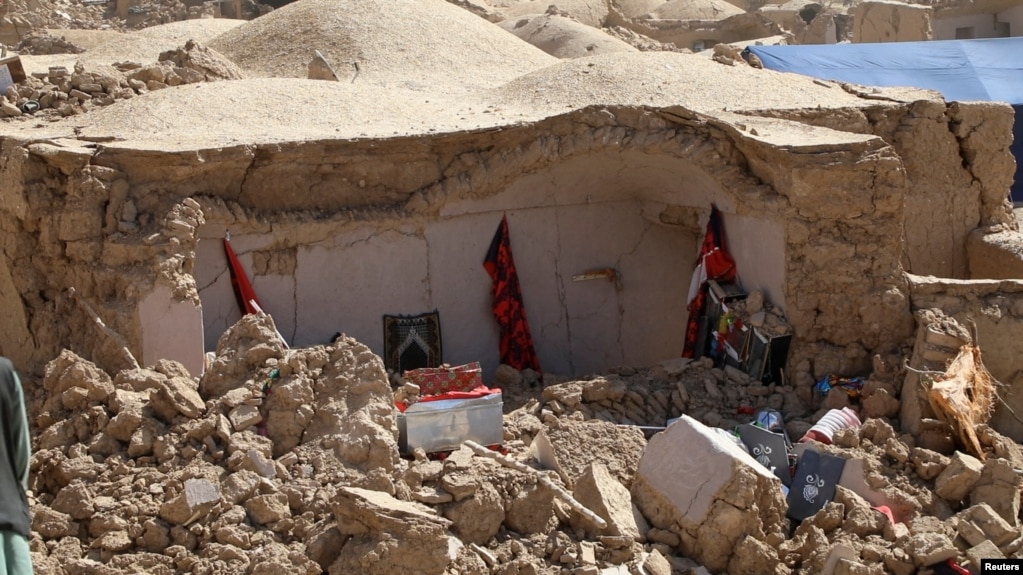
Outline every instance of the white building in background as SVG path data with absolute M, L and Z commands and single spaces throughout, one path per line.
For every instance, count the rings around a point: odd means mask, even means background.
M 1019 0 L 975 0 L 971 2 L 950 3 L 946 6 L 935 7 L 933 23 L 933 39 L 938 40 L 988 38 L 1023 36 L 1023 3 Z
M 889 42 L 994 38 L 1016 36 L 1023 36 L 1023 0 L 919 0 L 907 2 L 888 0 L 871 0 L 859 3 L 852 11 L 854 15 L 853 42 Z

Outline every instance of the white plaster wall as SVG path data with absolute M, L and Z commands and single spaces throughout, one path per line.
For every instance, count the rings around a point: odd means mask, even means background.
M 785 305 L 784 280 L 785 276 L 785 244 L 784 231 L 780 223 L 770 220 L 759 219 L 731 214 L 724 214 L 723 219 L 728 249 L 734 258 L 743 288 L 748 292 L 761 290 L 767 300 L 784 311 Z
M 354 337 L 382 355 L 383 330 L 382 315 L 412 315 L 434 310 L 434 306 L 430 300 L 427 244 L 414 228 L 377 230 L 365 225 L 355 230 L 344 230 L 332 241 L 299 248 L 296 275 L 297 323 L 295 345 L 326 344 L 337 331 Z M 441 309 L 442 331 L 445 315 Z
M 213 351 L 220 336 L 241 317 L 235 298 L 222 241 L 224 234 L 223 228 L 218 226 L 202 226 L 199 231 L 199 239 L 196 251 L 196 262 L 194 276 L 201 301 L 205 351 Z M 253 275 L 252 250 L 267 245 L 271 238 L 267 235 L 235 235 L 231 239 L 231 244 L 266 311 L 272 315 L 280 331 L 289 334 L 288 326 L 294 326 L 294 317 L 286 314 L 289 307 L 282 301 L 272 301 L 261 294 L 270 287 L 264 279 Z
M 481 265 L 501 217 L 507 213 L 512 246 L 534 342 L 544 371 L 566 374 L 589 373 L 617 365 L 648 365 L 680 353 L 685 316 L 685 291 L 697 246 L 693 233 L 644 220 L 638 202 L 629 200 L 469 214 L 441 219 L 422 230 L 416 226 L 372 232 L 371 228 L 344 230 L 333 239 L 299 247 L 296 276 L 252 276 L 248 244 L 259 243 L 248 236 L 232 235 L 232 243 L 264 307 L 293 346 L 326 343 L 335 332 L 347 333 L 381 354 L 383 350 L 382 316 L 440 311 L 445 361 L 453 364 L 482 360 L 489 375 L 498 364 L 498 330 L 491 312 L 491 280 Z M 206 349 L 213 349 L 220 334 L 239 317 L 220 241 L 200 241 L 196 270 L 207 330 Z M 622 289 L 605 279 L 573 283 L 571 276 L 608 266 L 622 273 Z
M 976 14 L 971 15 L 943 18 L 935 18 L 932 23 L 935 40 L 952 40 L 956 39 L 956 29 L 966 27 L 974 27 L 974 37 L 976 39 L 993 37 L 995 32 L 994 27 L 995 14 Z
M 168 359 L 178 361 L 194 376 L 200 376 L 204 371 L 204 362 L 202 309 L 190 301 L 182 301 L 175 298 L 171 289 L 164 285 L 159 285 L 139 303 L 138 312 L 142 335 L 142 366 L 152 366 L 160 359 Z
M 1023 4 L 1009 8 L 998 14 L 998 20 L 1001 22 L 1008 22 L 1010 26 L 1009 34 L 1014 37 L 1023 36 Z
M 296 274 L 253 276 L 251 252 L 273 244 L 272 234 L 232 234 L 232 244 L 264 306 L 291 344 L 299 346 L 327 343 L 335 332 L 348 334 L 383 354 L 383 314 L 417 314 L 438 309 L 441 320 L 444 360 L 452 365 L 481 360 L 488 378 L 498 364 L 498 330 L 490 308 L 491 281 L 481 264 L 503 214 L 508 216 L 511 243 L 531 330 L 543 371 L 577 376 L 619 365 L 645 366 L 680 355 L 683 343 L 688 285 L 706 221 L 693 225 L 661 224 L 657 206 L 672 204 L 708 211 L 714 201 L 725 211 L 734 210 L 734 198 L 719 187 L 711 177 L 683 159 L 615 153 L 568 160 L 546 171 L 525 175 L 494 197 L 448 203 L 438 219 L 386 224 L 347 224 L 297 247 Z M 745 285 L 764 289 L 773 303 L 782 307 L 783 237 L 777 225 L 735 215 L 726 217 L 726 231 Z M 200 230 L 195 273 L 202 300 L 207 350 L 214 349 L 218 337 L 239 317 L 220 240 L 223 232 L 210 225 Z M 620 284 L 604 280 L 572 281 L 572 276 L 609 267 L 620 273 Z M 277 238 L 289 237 L 289 230 L 275 224 Z

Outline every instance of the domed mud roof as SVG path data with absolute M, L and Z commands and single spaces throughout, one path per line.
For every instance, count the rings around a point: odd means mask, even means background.
M 675 20 L 720 20 L 736 15 L 746 13 L 742 9 L 723 0 L 672 0 L 657 8 L 646 16 L 650 19 Z
M 559 13 L 566 14 L 584 24 L 594 27 L 602 26 L 609 13 L 607 0 L 492 0 L 490 3 L 508 18 L 546 13 L 552 5 Z
M 697 111 L 754 109 L 783 109 L 862 105 L 862 101 L 855 96 L 831 87 L 815 84 L 813 79 L 805 76 L 756 69 L 746 66 L 726 66 L 697 55 L 668 52 L 624 52 L 570 60 L 518 78 L 492 91 L 490 96 L 498 106 L 551 111 L 582 107 L 592 104 L 668 106 L 677 105 Z
M 633 52 L 637 50 L 627 43 L 611 36 L 600 30 L 563 16 L 543 14 L 509 19 L 497 25 L 549 54 L 563 59 L 582 57 L 614 52 Z
M 454 131 L 466 127 L 471 118 L 458 108 L 463 107 L 471 112 L 474 107 L 466 98 L 428 96 L 399 87 L 386 87 L 367 84 L 288 78 L 249 78 L 237 80 L 181 85 L 156 91 L 67 119 L 87 138 L 112 141 L 132 141 L 132 146 L 168 151 L 185 150 L 197 144 L 204 146 L 228 146 L 283 141 L 304 141 L 328 139 L 384 138 L 401 135 Z M 499 121 L 484 114 L 481 105 L 474 108 L 487 121 Z
M 637 18 L 653 11 L 666 3 L 666 0 L 620 0 L 616 3 L 619 11 L 627 18 Z
M 218 36 L 248 21 L 244 20 L 221 18 L 203 18 L 178 21 L 140 29 L 131 34 L 149 38 L 160 38 L 179 42 L 182 45 L 190 39 L 205 45 Z
M 426 92 L 445 93 L 495 85 L 555 62 L 554 58 L 483 19 L 444 0 L 300 0 L 219 35 L 209 46 L 231 59 L 251 76 L 306 78 L 310 62 L 318 50 L 343 81 L 403 87 Z

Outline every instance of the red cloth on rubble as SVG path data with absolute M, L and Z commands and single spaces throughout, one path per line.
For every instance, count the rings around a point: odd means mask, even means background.
M 419 386 L 421 394 L 425 396 L 457 391 L 471 391 L 483 385 L 481 366 L 479 362 L 452 367 L 422 368 L 407 371 L 402 375 L 406 381 Z
M 489 248 L 483 265 L 492 280 L 492 310 L 500 329 L 500 361 L 520 371 L 529 368 L 540 373 L 539 361 L 535 353 L 523 303 L 520 285 L 511 251 L 507 220 L 506 215 L 502 219 Z
M 228 260 L 231 280 L 239 308 L 243 315 L 257 313 L 262 306 L 256 294 L 249 281 L 245 271 L 232 248 L 228 237 L 225 237 L 223 241 L 224 250 Z
M 455 391 L 434 395 L 421 397 L 419 401 L 424 402 L 457 399 L 472 399 L 494 394 L 500 394 L 502 389 L 496 388 L 489 388 L 485 386 L 480 386 L 469 391 Z
M 494 394 L 500 394 L 502 389 L 496 388 L 488 388 L 484 384 L 469 391 L 454 391 L 433 395 L 423 396 L 417 401 L 421 403 L 435 401 L 457 399 L 474 399 Z M 395 406 L 400 412 L 404 413 L 409 406 L 404 402 L 395 402 Z
M 694 284 L 689 295 L 688 310 L 689 314 L 687 323 L 682 357 L 691 357 L 695 355 L 699 329 L 699 319 L 703 315 L 708 289 L 707 280 L 731 282 L 736 278 L 736 266 L 734 260 L 726 250 L 725 245 L 724 231 L 719 210 L 712 204 L 705 235 L 694 273 Z

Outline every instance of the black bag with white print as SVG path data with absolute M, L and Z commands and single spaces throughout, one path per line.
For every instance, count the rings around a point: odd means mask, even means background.
M 799 458 L 792 485 L 787 496 L 787 501 L 789 506 L 788 517 L 800 521 L 812 516 L 833 498 L 844 467 L 845 459 L 837 456 L 806 449 Z

